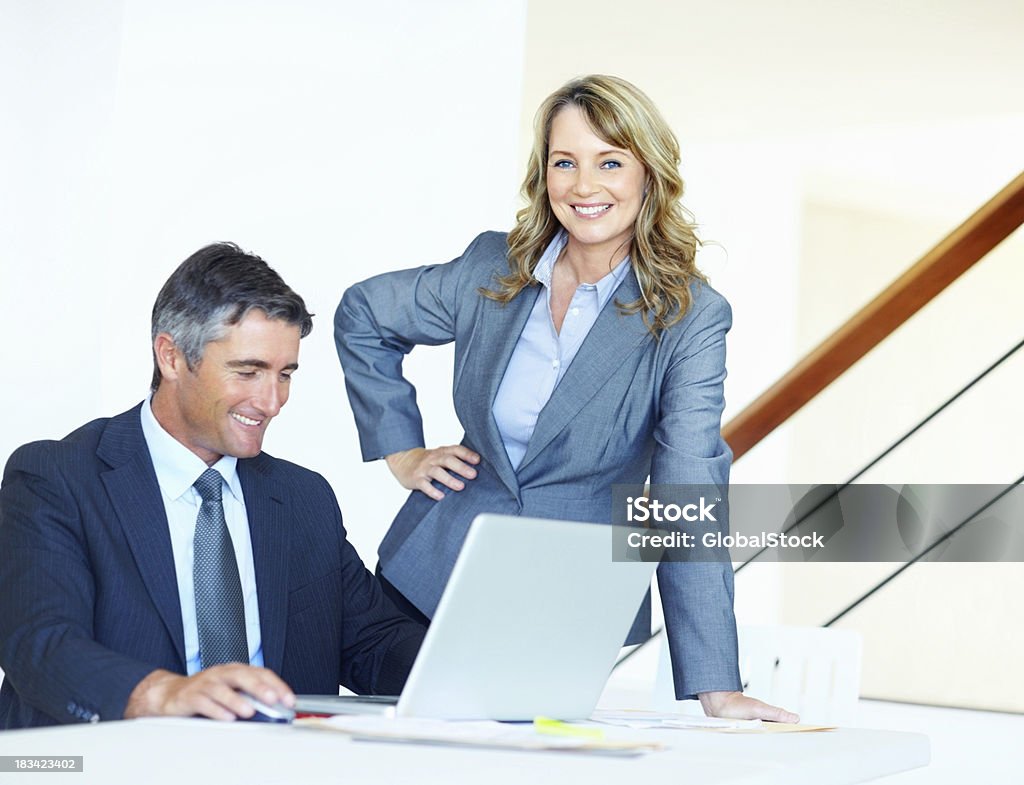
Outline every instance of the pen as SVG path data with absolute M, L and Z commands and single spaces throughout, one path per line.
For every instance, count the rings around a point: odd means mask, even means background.
M 586 738 L 600 740 L 604 738 L 604 731 L 599 728 L 570 725 L 558 720 L 546 717 L 538 716 L 533 721 L 534 730 L 538 733 L 547 735 L 569 737 Z

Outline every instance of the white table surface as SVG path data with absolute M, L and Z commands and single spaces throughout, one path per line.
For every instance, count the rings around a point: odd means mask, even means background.
M 515 752 L 373 742 L 354 742 L 341 733 L 252 723 L 224 723 L 187 719 L 149 719 L 1 732 L 0 755 L 84 756 L 83 774 L 68 774 L 58 782 L 110 784 L 213 783 L 217 785 L 338 782 L 351 783 L 489 783 L 574 783 L 627 785 L 656 782 L 754 784 L 821 785 L 859 782 L 928 764 L 930 743 L 923 734 L 845 728 L 830 732 L 763 735 L 720 734 L 694 730 L 645 730 L 607 727 L 608 738 L 659 739 L 671 749 L 637 758 L 622 759 L 561 752 Z M 0 783 L 51 781 L 56 773 L 0 773 Z

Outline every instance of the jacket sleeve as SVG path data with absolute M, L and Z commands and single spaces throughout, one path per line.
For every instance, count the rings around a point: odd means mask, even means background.
M 346 535 L 336 498 L 328 482 L 323 477 L 317 477 L 336 520 L 339 537 L 341 594 L 344 599 L 339 673 L 341 684 L 359 694 L 397 695 L 401 692 L 427 630 L 403 614 L 382 591 L 379 583 L 366 568 Z
M 17 449 L 8 462 L 0 491 L 0 665 L 22 701 L 62 723 L 121 718 L 131 691 L 154 667 L 106 648 L 94 640 L 93 629 L 95 586 L 77 503 L 53 455 L 52 443 L 38 442 Z
M 726 498 L 732 454 L 721 435 L 721 417 L 724 406 L 725 336 L 731 325 L 731 309 L 725 300 L 713 292 L 707 303 L 695 303 L 696 310 L 676 345 L 661 390 L 651 474 L 651 486 L 674 484 L 700 487 Z M 741 689 L 738 665 L 736 626 L 733 608 L 734 580 L 731 563 L 727 557 L 717 560 L 706 558 L 690 561 L 664 561 L 657 570 L 668 638 L 677 699 L 695 698 L 699 692 Z M 727 533 L 729 520 L 720 517 L 718 524 Z
M 354 285 L 345 292 L 335 314 L 335 342 L 345 377 L 346 388 L 357 426 L 363 461 L 374 460 L 395 452 L 424 445 L 422 419 L 417 405 L 415 388 L 402 374 L 403 358 L 416 345 L 440 345 L 454 341 L 461 289 L 466 285 L 468 260 L 479 243 L 494 233 L 478 236 L 461 256 L 449 263 L 382 274 Z

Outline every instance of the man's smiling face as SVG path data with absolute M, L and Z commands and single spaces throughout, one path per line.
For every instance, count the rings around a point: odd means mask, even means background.
M 246 458 L 259 454 L 267 427 L 288 399 L 291 375 L 297 369 L 300 328 L 283 320 L 269 319 L 262 310 L 252 310 L 238 324 L 228 327 L 222 339 L 207 343 L 201 360 L 190 370 L 184 357 L 165 333 L 157 337 L 154 347 L 164 379 L 153 397 L 153 412 L 164 429 L 210 466 L 225 455 Z

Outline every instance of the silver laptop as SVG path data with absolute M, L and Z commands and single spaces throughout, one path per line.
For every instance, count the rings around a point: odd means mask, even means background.
M 372 712 L 445 719 L 531 720 L 540 715 L 566 720 L 587 718 L 591 715 L 656 569 L 656 561 L 612 561 L 612 526 L 606 525 L 483 514 L 473 522 L 400 698 L 316 696 L 298 696 L 298 711 L 333 713 Z

